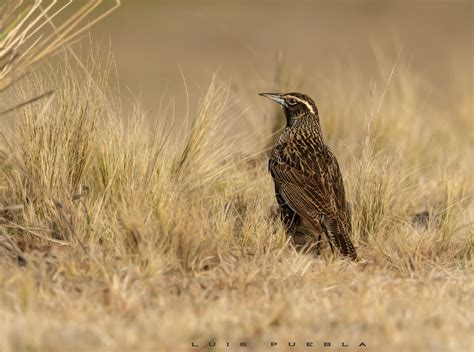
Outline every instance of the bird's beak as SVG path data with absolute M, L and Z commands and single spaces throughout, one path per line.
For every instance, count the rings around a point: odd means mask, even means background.
M 282 94 L 278 93 L 259 93 L 260 96 L 263 96 L 273 100 L 280 104 L 280 105 L 285 106 L 286 104 Z

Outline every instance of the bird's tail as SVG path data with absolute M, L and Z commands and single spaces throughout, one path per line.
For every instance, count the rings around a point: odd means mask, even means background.
M 328 238 L 331 243 L 336 246 L 342 255 L 350 257 L 353 261 L 357 259 L 357 255 L 355 247 L 353 245 L 348 232 L 345 227 L 340 220 L 336 219 L 325 219 L 324 224 Z

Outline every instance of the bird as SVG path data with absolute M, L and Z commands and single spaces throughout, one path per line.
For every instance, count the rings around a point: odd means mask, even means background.
M 276 198 L 280 209 L 280 215 L 289 235 L 295 237 L 318 237 L 318 248 L 321 238 L 321 234 L 325 234 L 332 249 L 337 248 L 341 254 L 353 260 L 357 259 L 356 250 L 350 238 L 352 230 L 351 221 L 351 210 L 346 198 L 343 180 L 337 159 L 324 141 L 320 125 L 319 113 L 315 103 L 307 94 L 295 93 L 262 93 L 258 94 L 279 103 L 283 109 L 286 119 L 286 126 L 271 151 L 268 167 L 274 182 Z

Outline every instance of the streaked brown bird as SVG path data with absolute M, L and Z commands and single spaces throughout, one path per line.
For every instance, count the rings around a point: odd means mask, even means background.
M 319 234 L 318 244 L 322 233 L 328 238 L 331 248 L 337 247 L 341 254 L 354 260 L 358 257 L 350 238 L 351 230 L 351 218 L 349 205 L 346 200 L 343 180 L 337 160 L 323 140 L 317 107 L 311 98 L 301 93 L 262 93 L 259 95 L 272 99 L 282 106 L 286 117 L 287 123 L 286 127 L 273 148 L 269 162 L 269 170 L 274 180 L 276 197 L 280 208 L 281 217 L 290 235 L 304 237 L 309 231 L 311 236 L 315 237 Z

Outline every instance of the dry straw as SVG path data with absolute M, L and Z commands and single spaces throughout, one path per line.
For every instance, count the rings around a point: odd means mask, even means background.
M 33 1 L 13 0 L 8 0 L 0 6 L 0 93 L 8 88 L 24 76 L 34 64 L 57 53 L 67 44 L 77 39 L 94 25 L 120 6 L 120 1 L 116 0 L 110 5 L 103 5 L 103 0 L 90 0 L 78 5 L 71 1 L 49 1 L 37 0 Z M 49 94 L 47 92 L 29 99 L 30 103 Z M 25 101 L 19 105 L 1 113 L 9 112 L 13 109 L 23 106 Z

